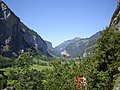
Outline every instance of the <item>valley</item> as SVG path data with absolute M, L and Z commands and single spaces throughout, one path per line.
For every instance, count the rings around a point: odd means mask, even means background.
M 14 12 L 1 0 L 0 1 L 0 90 L 79 90 L 77 89 L 84 90 L 120 90 L 120 69 L 119 71 L 120 65 L 120 1 L 118 1 L 116 9 L 111 19 L 109 26 L 87 38 L 82 38 L 78 37 L 65 41 L 59 45 L 53 48 L 52 43 L 48 41 L 43 39 L 38 33 L 33 30 L 29 28 L 21 21 L 20 17 L 16 16 Z

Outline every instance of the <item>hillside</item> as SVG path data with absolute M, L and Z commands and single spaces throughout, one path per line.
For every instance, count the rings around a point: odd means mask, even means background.
M 47 56 L 50 56 L 47 50 L 47 44 L 45 42 L 37 33 L 30 29 L 20 21 L 20 18 L 15 15 L 4 2 L 0 1 L 0 54 L 4 56 L 11 57 L 15 57 L 17 56 L 19 51 L 21 50 L 22 51 L 26 51 L 27 48 L 31 48 L 33 50 L 38 51 L 36 52 L 41 53 Z
M 117 7 L 111 19 L 110 26 L 112 26 L 117 30 L 115 31 L 120 31 L 120 0 L 118 0 Z
M 99 37 L 100 39 L 100 32 L 97 32 L 97 33 L 88 38 L 80 38 L 78 37 L 74 39 L 70 40 L 68 40 L 59 45 L 55 47 L 55 51 L 56 51 L 61 55 L 65 54 L 70 57 L 75 57 L 79 55 L 82 57 L 85 57 L 91 54 L 92 54 L 92 50 L 95 45 L 96 42 Z
M 48 51 L 51 56 L 54 57 L 60 57 L 60 56 L 55 50 L 53 47 L 51 42 L 47 41 L 45 41 L 48 47 Z

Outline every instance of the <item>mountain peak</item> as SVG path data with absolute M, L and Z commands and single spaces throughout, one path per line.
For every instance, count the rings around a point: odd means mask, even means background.
M 82 39 L 79 37 L 75 37 L 75 39 L 76 41 Z
M 0 14 L 0 18 L 1 20 L 5 20 L 5 21 L 10 17 L 11 13 L 11 12 L 8 8 L 6 4 L 0 0 L 0 9 L 1 13 Z
M 114 27 L 116 31 L 120 31 L 120 0 L 118 0 L 117 5 L 117 7 L 111 19 L 110 26 L 113 26 Z
M 120 0 L 118 0 L 117 7 L 119 7 L 120 5 Z
M 4 56 L 11 57 L 17 56 L 19 51 L 21 50 L 26 52 L 27 48 L 31 48 L 33 50 L 37 52 L 39 52 L 47 56 L 50 56 L 47 50 L 47 44 L 45 42 L 37 33 L 30 29 L 20 21 L 20 18 L 16 16 L 2 0 L 0 0 L 0 54 Z
M 81 57 L 84 57 L 91 54 L 92 53 L 92 49 L 94 46 L 96 41 L 100 36 L 100 32 L 97 32 L 97 33 L 88 38 L 84 38 L 76 37 L 74 39 L 68 40 L 59 45 L 55 47 L 56 52 L 57 52 L 61 55 L 65 55 L 71 57 L 75 57 L 79 55 L 81 55 Z

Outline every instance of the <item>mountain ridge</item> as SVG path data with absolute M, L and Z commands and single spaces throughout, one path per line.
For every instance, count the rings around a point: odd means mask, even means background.
M 82 57 L 86 57 L 87 55 L 92 53 L 92 47 L 95 47 L 93 45 L 95 44 L 98 38 L 100 38 L 100 31 L 94 34 L 88 38 L 84 38 L 76 37 L 73 39 L 65 41 L 59 45 L 54 48 L 57 53 L 59 53 L 59 55 L 61 55 L 65 54 L 70 57 L 75 57 L 79 55 Z
M 15 15 L 3 1 L 0 1 L 0 28 L 1 26 L 0 31 L 0 54 L 4 56 L 10 57 L 14 57 L 18 55 L 18 53 L 20 50 L 25 51 L 28 49 L 26 48 L 31 48 L 31 49 L 36 51 L 37 52 L 41 53 L 47 56 L 50 56 L 47 50 L 47 45 L 43 39 L 34 31 L 30 29 L 20 21 L 20 18 Z

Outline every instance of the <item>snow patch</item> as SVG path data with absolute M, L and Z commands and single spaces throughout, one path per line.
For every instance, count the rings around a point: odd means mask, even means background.
M 62 55 L 70 56 L 67 52 L 66 50 L 65 50 L 61 52 L 61 56 Z

